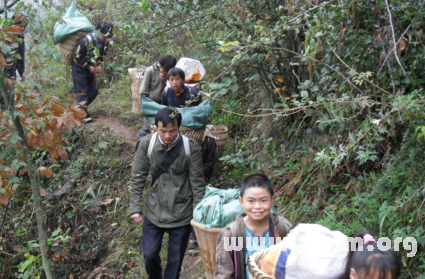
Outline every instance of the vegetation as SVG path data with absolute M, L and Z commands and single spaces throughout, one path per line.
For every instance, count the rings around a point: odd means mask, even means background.
M 255 172 L 263 172 L 272 178 L 277 195 L 276 206 L 293 223 L 316 222 L 349 235 L 365 228 L 377 237 L 416 237 L 419 249 L 414 257 L 408 257 L 406 247 L 398 252 L 403 268 L 403 278 L 425 278 L 424 221 L 425 216 L 424 145 L 424 49 L 425 3 L 421 0 L 375 0 L 309 0 L 248 1 L 234 0 L 206 1 L 198 0 L 176 1 L 90 1 L 75 1 L 79 8 L 94 24 L 103 19 L 112 21 L 118 29 L 99 83 L 101 93 L 91 107 L 99 122 L 74 129 L 63 129 L 62 135 L 70 141 L 64 148 L 68 155 L 55 162 L 43 146 L 35 146 L 31 153 L 37 167 L 47 166 L 55 173 L 53 178 L 38 178 L 38 185 L 51 194 L 43 196 L 43 206 L 47 213 L 46 229 L 55 278 L 139 278 L 144 276 L 142 256 L 138 248 L 142 230 L 127 217 L 128 195 L 127 188 L 135 139 L 115 130 L 122 126 L 134 133 L 141 125 L 141 118 L 131 114 L 130 84 L 126 68 L 151 65 L 160 54 L 167 53 L 195 58 L 203 63 L 208 73 L 203 85 L 203 94 L 213 99 L 214 107 L 211 123 L 228 125 L 230 137 L 227 142 L 220 175 L 212 180 L 212 185 L 223 188 L 238 187 L 243 176 Z M 20 191 L 10 196 L 8 206 L 1 206 L 1 248 L 0 267 L 5 278 L 44 278 L 37 233 L 32 215 L 34 209 L 27 176 L 18 172 L 25 167 L 24 161 L 16 161 L 18 138 L 9 132 L 10 144 L 2 138 L 2 171 L 13 166 L 16 172 L 9 177 L 1 176 L 10 185 L 19 184 Z M 52 34 L 54 25 L 64 13 L 69 0 L 59 5 L 53 1 L 45 1 L 37 5 L 16 4 L 11 10 L 24 9 L 30 17 L 31 25 L 27 30 L 27 67 L 26 96 L 40 92 L 35 98 L 16 102 L 17 108 L 28 103 L 27 113 L 36 112 L 45 99 L 70 108 L 72 87 L 70 69 L 58 62 L 60 55 L 54 48 Z M 33 119 L 64 117 L 62 112 L 57 115 L 45 108 L 46 116 L 35 115 Z M 63 196 L 52 195 L 70 182 L 72 191 Z M 186 271 L 188 278 L 198 278 L 204 271 L 195 269 Z M 118 123 L 114 129 L 100 121 L 112 116 Z M 0 189 L 0 201 L 4 200 L 8 185 Z M 24 130 L 30 133 L 35 122 Z

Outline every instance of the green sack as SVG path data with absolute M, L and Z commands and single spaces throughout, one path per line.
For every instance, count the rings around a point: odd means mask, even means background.
M 239 204 L 238 198 L 240 194 L 240 189 L 229 189 L 225 190 L 207 186 L 205 195 L 203 199 L 197 206 L 194 211 L 193 216 L 194 220 L 205 225 L 207 228 L 216 227 L 223 227 L 235 220 L 237 214 L 244 212 L 243 208 Z
M 180 108 L 173 108 L 181 112 L 182 117 L 182 121 L 181 126 L 186 127 L 192 129 L 198 129 L 204 125 L 207 121 L 212 112 L 212 99 L 207 99 L 197 106 L 192 107 Z M 141 97 L 141 111 L 142 115 L 146 117 L 147 121 L 151 124 L 155 124 L 155 116 L 159 110 L 167 106 L 161 105 L 143 95 Z
M 204 198 L 202 200 L 195 209 L 193 215 L 193 219 L 197 222 L 204 224 L 206 228 L 219 227 L 224 227 L 234 221 L 235 221 L 237 215 L 244 212 L 243 208 L 240 204 L 238 199 L 240 195 L 240 188 L 236 189 L 229 189 L 225 190 L 207 186 Z M 275 212 L 274 206 L 272 207 L 270 212 Z
M 66 13 L 61 19 L 65 22 L 59 23 L 61 22 L 56 22 L 54 29 L 53 40 L 54 38 L 54 44 L 58 44 L 65 39 L 70 35 L 78 31 L 82 31 L 89 32 L 96 30 L 95 29 L 89 20 L 82 14 L 78 10 L 73 1 L 68 9 Z

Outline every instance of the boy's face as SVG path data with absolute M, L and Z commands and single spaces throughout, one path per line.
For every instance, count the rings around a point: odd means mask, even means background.
M 183 82 L 184 82 L 180 76 L 178 75 L 176 76 L 170 76 L 169 79 L 170 84 L 174 91 L 178 93 L 182 90 L 183 86 Z
M 265 218 L 269 215 L 274 199 L 271 195 L 267 188 L 255 187 L 250 187 L 245 190 L 243 197 L 239 197 L 239 201 L 245 212 L 249 218 L 255 221 L 259 221 Z

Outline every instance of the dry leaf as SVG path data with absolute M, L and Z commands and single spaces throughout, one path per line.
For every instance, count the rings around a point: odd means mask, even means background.
M 39 189 L 40 191 L 40 196 L 42 196 L 43 197 L 48 195 L 49 193 L 44 189 L 40 187 Z
M 25 167 L 19 171 L 19 176 L 21 176 L 25 173 L 26 169 L 26 167 Z
M 6 194 L 4 194 L 0 193 L 0 205 L 2 204 L 7 205 L 9 201 L 9 197 L 11 196 L 12 192 L 10 189 L 10 187 L 5 187 L 7 188 L 2 188 L 6 190 Z
M 291 99 L 291 97 L 286 97 L 285 100 L 286 101 Z
M 385 60 L 386 55 L 385 51 L 382 51 L 380 55 L 380 59 L 379 63 L 380 67 L 382 67 Z
M 37 170 L 37 174 L 39 175 L 43 175 L 51 177 L 53 177 L 53 172 L 47 167 L 39 167 Z
M 274 92 L 277 93 L 281 90 L 283 89 L 279 88 L 275 88 Z
M 53 241 L 51 245 L 54 246 L 58 246 L 58 244 L 59 244 L 61 240 L 60 239 L 56 239 L 58 240 Z
M 69 277 L 69 279 L 74 279 L 74 275 L 72 274 L 70 274 Z
M 283 79 L 282 76 L 278 76 L 276 77 L 278 81 L 278 82 L 283 83 Z
M 400 51 L 403 51 L 405 48 L 405 42 L 403 38 L 399 43 L 398 48 L 399 46 Z
M 75 97 L 75 93 L 72 93 L 71 96 L 71 100 L 74 100 Z
M 16 191 L 19 186 L 19 184 L 14 184 L 12 188 L 12 189 L 15 193 Z
M 106 204 L 110 204 L 113 200 L 114 199 L 105 199 L 101 201 L 106 205 Z

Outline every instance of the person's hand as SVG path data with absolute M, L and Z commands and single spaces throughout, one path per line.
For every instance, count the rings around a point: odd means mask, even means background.
M 102 69 L 102 68 L 100 65 L 96 67 L 95 70 L 96 73 L 101 73 Z
M 21 79 L 22 82 L 26 80 L 26 76 L 24 74 L 23 76 L 22 74 Z
M 140 214 L 134 214 L 130 217 L 137 223 L 139 223 L 143 220 L 143 216 Z
M 89 69 L 90 73 L 93 73 L 94 74 L 96 70 L 95 69 L 93 66 L 90 66 Z

